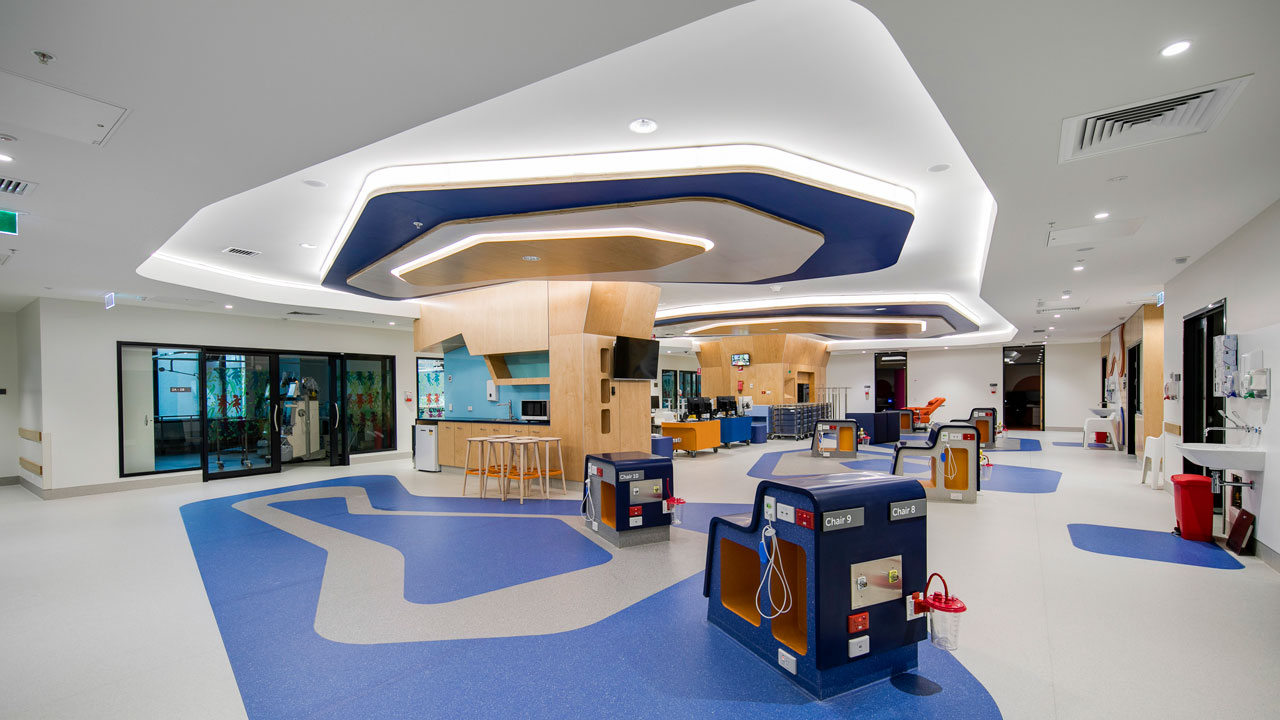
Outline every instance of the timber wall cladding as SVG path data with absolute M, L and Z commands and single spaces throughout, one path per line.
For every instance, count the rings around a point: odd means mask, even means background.
M 702 391 L 704 396 L 731 395 L 750 395 L 756 404 L 778 404 L 796 402 L 796 381 L 810 380 L 811 391 L 825 386 L 827 364 L 830 357 L 825 342 L 795 335 L 767 334 L 723 338 L 700 343 L 697 354 L 702 370 Z M 740 369 L 731 365 L 731 355 L 750 353 L 750 365 Z M 737 386 L 740 380 L 744 385 L 740 393 Z
M 617 336 L 651 338 L 660 289 L 643 283 L 525 281 L 437 297 L 424 304 L 415 327 L 416 350 L 440 350 L 461 338 L 472 355 L 484 355 L 492 375 L 504 365 L 501 354 L 547 350 L 550 364 L 550 435 L 561 438 L 567 479 L 581 480 L 584 455 L 620 451 L 650 451 L 649 383 L 645 381 L 616 381 L 611 378 L 613 345 Z

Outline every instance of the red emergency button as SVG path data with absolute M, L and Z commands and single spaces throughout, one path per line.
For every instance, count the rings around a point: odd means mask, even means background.
M 863 612 L 855 615 L 850 615 L 848 619 L 848 632 L 851 634 L 868 631 L 869 627 L 869 616 L 867 612 Z
M 629 515 L 632 517 L 643 516 L 643 506 L 638 505 L 629 507 Z
M 797 508 L 795 512 L 796 524 L 801 527 L 807 528 L 812 530 L 814 527 L 814 517 L 813 512 Z

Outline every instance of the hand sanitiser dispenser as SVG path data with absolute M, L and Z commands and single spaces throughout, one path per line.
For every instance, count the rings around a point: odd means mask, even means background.
M 711 519 L 703 593 L 708 599 L 708 621 L 812 695 L 824 699 L 917 667 L 917 643 L 927 638 L 926 608 L 920 601 L 926 586 L 926 501 L 923 487 L 917 481 L 872 471 L 765 481 L 757 486 L 752 512 Z

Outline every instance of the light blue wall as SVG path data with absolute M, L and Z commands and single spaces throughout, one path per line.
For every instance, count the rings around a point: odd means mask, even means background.
M 491 402 L 486 399 L 486 382 L 490 377 L 482 356 L 471 356 L 465 347 L 444 354 L 445 390 L 445 401 L 452 406 L 452 411 L 446 409 L 445 417 L 452 419 L 478 419 L 507 420 L 507 407 L 498 404 L 512 401 L 512 412 L 517 419 L 521 417 L 520 406 L 522 400 L 545 400 L 549 398 L 549 385 L 523 386 L 498 386 L 498 402 Z M 549 355 L 545 352 L 506 355 L 507 363 L 513 377 L 549 377 Z M 466 411 L 469 405 L 473 411 Z

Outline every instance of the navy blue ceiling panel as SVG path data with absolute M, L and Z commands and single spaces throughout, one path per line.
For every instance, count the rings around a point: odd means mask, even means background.
M 949 323 L 955 330 L 954 334 L 977 331 L 979 326 L 948 305 L 939 303 L 920 303 L 916 304 L 892 304 L 868 306 L 824 306 L 768 309 L 728 313 L 693 315 L 655 320 L 655 328 L 699 322 L 770 317 L 799 316 L 828 316 L 837 317 L 856 316 L 890 318 L 903 316 L 929 318 L 939 318 Z M 885 307 L 883 311 L 875 311 L 875 307 Z
M 754 281 L 750 285 L 873 272 L 896 264 L 914 219 L 911 213 L 792 180 L 761 173 L 735 172 L 685 176 L 395 192 L 374 197 L 368 202 L 325 279 L 324 286 L 373 297 L 379 295 L 348 285 L 347 279 L 435 227 L 452 221 L 684 198 L 708 197 L 728 200 L 817 231 L 824 237 L 824 244 L 795 272 Z

